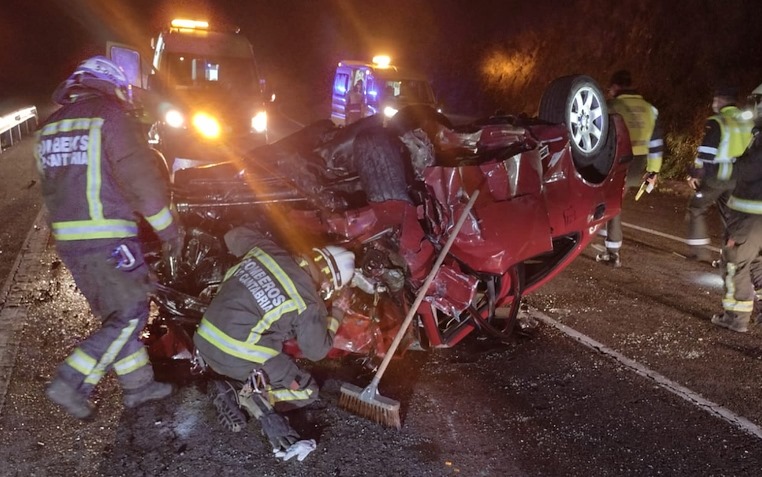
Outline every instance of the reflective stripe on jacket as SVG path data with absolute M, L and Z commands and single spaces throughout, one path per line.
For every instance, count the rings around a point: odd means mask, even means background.
M 178 234 L 169 208 L 168 189 L 158 173 L 153 155 L 141 134 L 137 122 L 113 99 L 92 95 L 61 108 L 53 114 L 39 130 L 35 155 L 42 183 L 43 196 L 50 215 L 52 233 L 59 249 L 108 247 L 121 239 L 137 236 L 136 212 L 142 214 L 164 240 Z
M 755 136 L 750 146 L 737 160 L 735 164 L 736 170 L 736 185 L 734 190 L 728 201 L 728 207 L 733 210 L 753 215 L 762 215 L 762 138 L 759 134 L 755 132 Z
M 261 364 L 281 352 L 283 341 L 295 337 L 304 356 L 315 361 L 323 358 L 330 350 L 338 323 L 334 320 L 328 322 L 326 309 L 311 278 L 288 253 L 260 234 L 250 230 L 251 234 L 232 234 L 245 243 L 242 248 L 251 247 L 242 260 L 228 271 L 221 287 L 205 313 L 194 339 L 197 348 L 209 365 L 219 373 L 234 377 L 246 376 L 255 368 L 252 364 Z M 230 244 L 231 233 L 244 228 L 237 228 L 227 234 L 226 241 L 230 250 L 239 250 L 242 244 Z
M 724 106 L 719 113 L 709 118 L 707 123 L 714 122 L 719 128 L 719 143 L 713 134 L 707 134 L 698 150 L 698 155 L 695 162 L 695 168 L 701 168 L 709 164 L 713 164 L 716 171 L 716 178 L 720 180 L 730 180 L 733 174 L 733 163 L 744 151 L 750 143 L 752 125 L 750 121 L 741 119 L 741 111 L 735 106 Z

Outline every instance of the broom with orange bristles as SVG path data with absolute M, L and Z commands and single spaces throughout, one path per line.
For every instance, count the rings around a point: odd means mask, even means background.
M 402 340 L 406 332 L 426 294 L 434 278 L 465 221 L 479 194 L 479 190 L 476 190 L 465 207 L 459 219 L 453 228 L 447 240 L 431 270 L 417 293 L 416 297 L 376 373 L 369 385 L 363 389 L 357 386 L 344 382 L 341 387 L 341 393 L 338 404 L 340 408 L 389 427 L 401 428 L 400 405 L 398 401 L 383 396 L 378 393 L 378 385 L 397 348 Z

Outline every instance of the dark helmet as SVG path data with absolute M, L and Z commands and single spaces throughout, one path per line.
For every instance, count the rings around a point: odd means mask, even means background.
M 53 93 L 52 98 L 55 102 L 63 105 L 75 101 L 78 94 L 90 92 L 94 92 L 112 96 L 125 103 L 131 103 L 132 97 L 131 86 L 126 76 L 119 66 L 104 56 L 94 56 L 82 62 L 69 77 L 60 84 Z
M 615 72 L 612 76 L 610 80 L 609 85 L 615 85 L 623 87 L 628 88 L 632 86 L 632 77 L 630 71 L 626 70 L 620 70 Z
M 713 97 L 721 97 L 736 100 L 739 94 L 739 89 L 736 85 L 721 84 L 716 87 L 713 93 Z

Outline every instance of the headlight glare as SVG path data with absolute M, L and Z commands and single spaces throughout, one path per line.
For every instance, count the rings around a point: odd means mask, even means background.
M 194 126 L 200 134 L 207 138 L 216 138 L 220 136 L 221 129 L 220 124 L 217 119 L 210 115 L 202 112 L 194 114 L 193 123 Z
M 174 128 L 179 128 L 183 126 L 184 122 L 184 117 L 180 111 L 174 109 L 170 109 L 165 115 L 165 122 L 170 126 Z
M 255 116 L 251 118 L 251 128 L 258 133 L 264 133 L 267 129 L 267 115 L 265 111 L 259 111 Z
M 388 118 L 390 118 L 394 116 L 398 111 L 398 110 L 390 106 L 386 106 L 383 110 L 384 115 Z

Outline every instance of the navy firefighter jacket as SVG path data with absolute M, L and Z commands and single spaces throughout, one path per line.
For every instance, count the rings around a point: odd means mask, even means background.
M 171 213 L 168 186 L 162 178 L 153 154 L 141 133 L 138 122 L 113 99 L 98 95 L 89 95 L 63 107 L 52 114 L 39 129 L 35 156 L 42 183 L 42 194 L 49 213 L 51 229 L 59 252 L 78 252 L 100 250 L 116 247 L 121 240 L 137 236 L 138 228 L 136 220 L 139 214 L 147 220 L 163 241 L 176 237 L 178 230 Z

